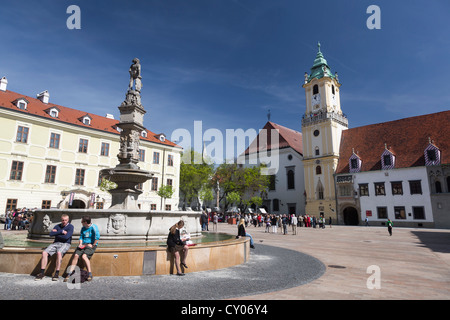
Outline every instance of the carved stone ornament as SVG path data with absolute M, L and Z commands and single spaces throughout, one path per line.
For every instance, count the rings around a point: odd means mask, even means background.
M 116 234 L 121 235 L 126 234 L 127 225 L 126 220 L 127 219 L 126 215 L 122 214 L 111 214 L 108 219 L 107 232 L 109 234 Z

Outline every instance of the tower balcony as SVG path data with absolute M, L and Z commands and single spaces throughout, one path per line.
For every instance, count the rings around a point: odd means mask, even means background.
M 326 112 L 320 111 L 316 113 L 312 113 L 308 115 L 307 114 L 303 115 L 302 120 L 302 127 L 307 126 L 314 125 L 318 123 L 323 122 L 330 120 L 335 121 L 340 124 L 347 128 L 348 128 L 348 120 L 345 114 L 339 114 L 335 112 Z

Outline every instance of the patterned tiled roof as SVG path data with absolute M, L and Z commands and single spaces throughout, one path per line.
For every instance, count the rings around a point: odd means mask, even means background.
M 340 156 L 336 172 L 338 173 L 349 173 L 350 169 L 349 160 L 354 151 L 361 160 L 361 171 L 382 170 L 381 156 L 387 148 L 395 157 L 395 168 L 404 168 L 420 166 L 425 166 L 425 151 L 431 144 L 438 148 L 440 152 L 440 164 L 450 164 L 450 111 L 442 112 L 408 118 L 349 129 L 342 132 L 340 148 Z

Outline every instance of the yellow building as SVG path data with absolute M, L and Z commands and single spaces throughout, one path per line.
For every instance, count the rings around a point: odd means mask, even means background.
M 3 76 L 0 86 L 0 210 L 19 208 L 108 208 L 111 202 L 109 193 L 100 190 L 99 170 L 115 167 L 118 161 L 120 129 L 116 126 L 119 121 L 114 119 L 112 115 L 102 116 L 49 103 L 49 95 L 47 91 L 41 93 L 35 98 L 7 90 L 7 80 Z M 179 174 L 181 148 L 165 138 L 164 134 L 156 134 L 144 129 L 141 135 L 139 168 L 154 173 L 154 178 L 141 185 L 143 192 L 138 200 L 138 206 L 143 210 L 176 210 L 178 206 Z M 156 194 L 161 185 L 172 185 L 175 190 L 173 197 L 164 201 Z
M 339 150 L 342 131 L 348 129 L 348 120 L 341 110 L 340 99 L 340 85 L 337 74 L 333 75 L 320 49 L 319 43 L 319 49 L 310 74 L 305 73 L 305 80 L 303 86 L 306 96 L 306 111 L 302 120 L 303 158 L 306 200 L 306 214 L 318 217 L 323 216 L 327 218 L 332 217 L 336 222 L 336 201 L 334 177 L 339 158 Z

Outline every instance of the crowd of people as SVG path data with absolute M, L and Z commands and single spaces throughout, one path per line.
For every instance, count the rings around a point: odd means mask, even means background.
M 20 209 L 8 210 L 5 213 L 5 219 L 4 230 L 27 230 L 31 224 L 33 218 L 34 212 L 37 208 L 31 209 L 25 208 Z
M 321 215 L 318 219 L 314 216 L 306 215 L 298 216 L 294 214 L 284 214 L 280 215 L 270 214 L 245 214 L 241 216 L 238 213 L 237 220 L 242 218 L 244 219 L 246 227 L 250 226 L 259 227 L 265 227 L 265 232 L 272 233 L 277 233 L 279 229 L 283 234 L 287 234 L 288 228 L 292 228 L 292 231 L 296 233 L 296 228 L 299 227 L 317 228 L 321 229 L 325 228 L 327 222 L 331 228 L 332 221 L 331 217 L 327 220 Z

